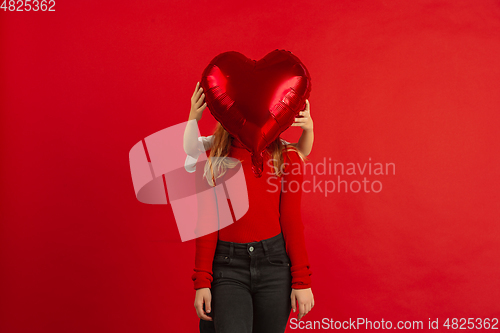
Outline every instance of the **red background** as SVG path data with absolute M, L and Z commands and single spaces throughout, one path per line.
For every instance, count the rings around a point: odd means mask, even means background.
M 310 159 L 315 164 L 329 158 L 336 163 L 395 163 L 396 174 L 369 178 L 384 183 L 381 193 L 311 193 L 304 195 L 302 208 L 316 305 L 304 320 L 363 318 L 374 320 L 422 320 L 427 326 L 428 319 L 500 317 L 499 212 L 498 138 L 500 95 L 500 5 L 498 1 L 327 1 L 316 2 L 256 1 L 240 4 L 230 1 L 187 1 L 149 2 L 57 1 L 56 12 L 0 12 L 1 70 L 1 135 L 0 332 L 197 332 L 198 319 L 193 306 L 195 293 L 190 279 L 194 263 L 194 240 L 181 244 L 170 207 L 140 204 L 135 197 L 128 162 L 128 151 L 137 142 L 152 133 L 187 120 L 191 96 L 205 66 L 216 54 L 233 49 L 257 60 L 276 48 L 291 50 L 308 67 L 312 78 L 311 107 L 316 139 Z M 215 123 L 207 109 L 200 124 L 203 135 L 210 135 Z M 284 137 L 296 140 L 301 131 L 295 127 Z M 362 180 L 361 176 L 343 176 L 347 180 Z M 338 179 L 333 174 L 319 179 Z

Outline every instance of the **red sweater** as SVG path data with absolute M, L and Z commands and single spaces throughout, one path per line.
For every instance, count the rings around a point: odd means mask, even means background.
M 218 239 L 229 242 L 244 243 L 259 241 L 273 237 L 282 232 L 286 245 L 286 250 L 291 262 L 292 288 L 297 289 L 311 288 L 311 271 L 306 250 L 300 208 L 301 204 L 303 163 L 297 152 L 290 150 L 283 152 L 284 162 L 289 164 L 283 168 L 285 173 L 282 177 L 277 178 L 271 169 L 270 155 L 264 152 L 264 169 L 261 178 L 255 177 L 252 170 L 251 154 L 238 141 L 234 140 L 229 155 L 241 161 L 247 187 L 249 202 L 249 210 L 244 216 L 232 224 L 216 232 L 196 238 L 195 273 L 191 276 L 194 283 L 194 289 L 210 288 L 213 280 L 212 264 Z

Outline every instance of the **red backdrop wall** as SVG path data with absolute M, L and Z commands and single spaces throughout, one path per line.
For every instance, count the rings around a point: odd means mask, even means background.
M 311 107 L 316 139 L 310 160 L 316 164 L 325 160 L 338 163 L 395 163 L 395 174 L 366 176 L 371 181 L 381 181 L 381 192 L 304 193 L 302 210 L 316 305 L 304 320 L 364 318 L 372 320 L 421 320 L 427 325 L 428 319 L 500 317 L 499 260 L 499 142 L 498 138 L 500 95 L 500 6 L 498 1 L 323 1 L 319 2 L 255 1 L 238 4 L 231 1 L 182 1 L 128 2 L 76 1 L 55 3 L 56 12 L 0 12 L 1 70 L 1 135 L 0 332 L 197 332 L 198 318 L 193 307 L 194 293 L 191 277 L 194 261 L 194 241 L 181 243 L 170 206 L 144 205 L 135 198 L 127 156 L 132 145 L 150 134 L 187 120 L 190 98 L 203 69 L 216 54 L 233 49 L 257 60 L 276 48 L 291 50 L 308 67 L 312 78 Z M 207 109 L 200 124 L 203 135 L 210 135 L 215 123 Z M 309 180 L 337 180 L 337 175 L 309 175 Z M 296 141 L 301 131 L 293 127 L 284 136 Z M 363 180 L 363 174 L 340 176 L 348 182 Z

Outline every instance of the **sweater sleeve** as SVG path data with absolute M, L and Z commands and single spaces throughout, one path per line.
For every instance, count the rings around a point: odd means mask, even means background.
M 196 238 L 195 242 L 196 244 L 195 265 L 194 272 L 196 272 L 192 275 L 192 279 L 194 283 L 194 288 L 195 290 L 203 288 L 211 288 L 211 283 L 213 280 L 213 276 L 212 265 L 215 252 L 218 234 L 216 231 L 212 233 L 201 237 Z
M 194 273 L 192 276 L 195 290 L 203 288 L 211 288 L 211 284 L 213 280 L 213 273 L 212 268 L 213 260 L 216 249 L 218 238 L 218 229 L 219 221 L 218 221 L 216 192 L 214 187 L 209 186 L 207 182 L 203 177 L 203 168 L 198 168 L 201 170 L 196 170 L 197 194 L 197 223 L 195 231 L 195 262 Z
M 304 227 L 301 216 L 301 202 L 303 173 L 303 163 L 296 151 L 290 149 L 284 153 L 284 161 L 289 164 L 284 166 L 284 173 L 282 177 L 282 190 L 280 198 L 280 223 L 286 245 L 286 251 L 291 261 L 292 289 L 305 289 L 311 287 L 311 277 L 312 273 L 309 262 L 305 244 L 304 231 Z
M 198 137 L 197 147 L 196 151 L 191 151 L 190 154 L 187 154 L 186 159 L 184 165 L 186 172 L 192 173 L 196 171 L 196 164 L 198 160 L 199 155 L 211 149 L 213 142 L 213 134 L 207 137 L 203 136 Z

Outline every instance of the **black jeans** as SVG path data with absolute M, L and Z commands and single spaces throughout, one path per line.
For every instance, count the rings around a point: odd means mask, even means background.
M 279 333 L 284 332 L 286 327 L 291 310 L 291 263 L 286 251 L 283 235 L 281 233 L 273 237 L 258 242 L 244 243 L 237 243 L 218 240 L 213 263 L 213 280 L 211 288 L 212 298 L 212 310 L 209 315 L 213 318 L 213 322 L 200 319 L 200 333 L 214 332 L 221 333 Z

